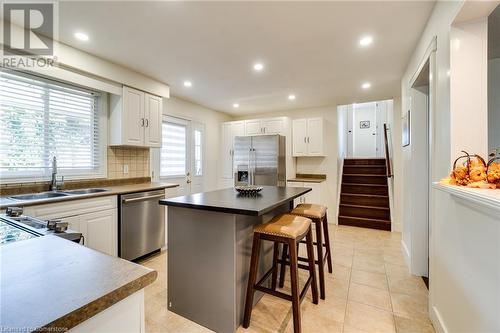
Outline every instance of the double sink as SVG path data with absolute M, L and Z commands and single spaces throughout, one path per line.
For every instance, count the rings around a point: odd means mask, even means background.
M 10 196 L 9 199 L 22 201 L 29 200 L 36 200 L 52 198 L 63 197 L 77 195 L 82 195 L 86 194 L 99 193 L 109 191 L 108 189 L 98 188 L 88 188 L 86 189 L 80 189 L 60 191 L 56 191 L 44 192 L 32 194 L 20 195 Z

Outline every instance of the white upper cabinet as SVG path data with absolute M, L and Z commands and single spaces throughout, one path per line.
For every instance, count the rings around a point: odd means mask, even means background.
M 127 87 L 123 87 L 122 112 L 122 124 L 123 128 L 122 135 L 122 143 L 126 145 L 144 145 L 144 140 L 143 128 L 144 124 L 144 112 L 145 96 L 144 92 Z M 111 127 L 114 126 L 113 122 L 110 123 Z
M 255 120 L 249 120 L 245 121 L 245 134 L 248 135 L 254 135 L 263 134 L 263 132 L 262 121 L 259 119 Z
M 124 86 L 122 96 L 111 95 L 110 102 L 110 117 L 109 130 L 110 134 L 109 139 L 111 145 L 135 146 L 148 147 L 161 147 L 162 105 L 162 98 L 136 89 Z
M 271 118 L 259 119 L 245 120 L 245 134 L 248 135 L 273 134 L 277 134 L 286 135 L 285 131 L 286 131 L 286 117 L 280 117 L 276 118 Z
M 264 131 L 264 134 L 284 134 L 285 132 L 285 123 L 287 121 L 283 118 L 272 118 L 268 119 L 263 119 L 262 123 Z
M 296 119 L 298 120 L 293 120 L 292 124 L 293 152 L 293 156 L 307 156 L 307 119 Z
M 323 145 L 324 143 L 324 139 L 323 118 L 308 118 L 307 121 L 307 132 L 308 154 L 310 156 L 320 156 L 324 155 Z
M 323 118 L 306 118 L 302 119 L 294 119 L 292 125 L 293 147 L 293 157 L 306 156 L 324 156 L 324 123 Z
M 154 95 L 146 94 L 145 99 L 145 140 L 144 145 L 150 147 L 161 147 L 162 141 L 162 98 Z

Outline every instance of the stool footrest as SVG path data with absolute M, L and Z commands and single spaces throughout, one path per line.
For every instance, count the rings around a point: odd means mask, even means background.
M 288 294 L 274 290 L 270 288 L 262 286 L 262 285 L 269 277 L 272 273 L 275 267 L 270 268 L 260 280 L 254 285 L 254 289 L 274 296 L 280 298 L 290 301 L 292 301 L 292 296 Z M 301 302 L 304 298 L 306 294 L 308 289 L 312 282 L 312 278 L 313 277 L 309 276 L 302 290 L 301 290 L 299 298 Z M 309 267 L 306 265 L 298 263 L 298 267 L 304 269 L 309 270 Z M 289 262 L 286 263 L 289 265 Z

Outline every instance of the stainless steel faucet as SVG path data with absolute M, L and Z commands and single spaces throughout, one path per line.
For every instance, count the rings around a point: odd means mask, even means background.
M 50 189 L 51 191 L 55 191 L 58 190 L 58 184 L 59 186 L 57 179 L 57 161 L 56 156 L 53 157 L 52 166 L 52 172 Z M 60 184 L 61 186 L 64 182 L 64 176 L 62 176 L 62 179 Z

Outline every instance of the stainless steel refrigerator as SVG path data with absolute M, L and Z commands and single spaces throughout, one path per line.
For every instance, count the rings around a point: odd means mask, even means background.
M 234 150 L 233 167 L 235 178 L 235 186 L 242 185 L 257 185 L 286 186 L 286 150 L 285 137 L 280 135 L 260 135 L 258 136 L 239 136 L 234 138 Z

